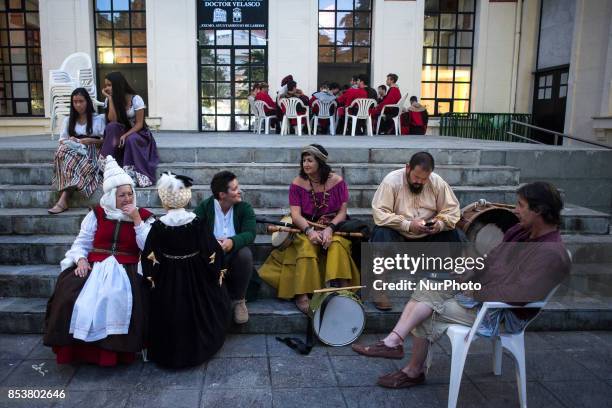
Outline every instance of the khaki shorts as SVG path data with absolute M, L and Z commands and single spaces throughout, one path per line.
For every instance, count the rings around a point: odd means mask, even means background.
M 411 295 L 411 300 L 426 304 L 434 310 L 434 313 L 427 319 L 415 327 L 411 332 L 415 337 L 426 338 L 431 341 L 437 341 L 445 332 L 451 324 L 461 324 L 472 327 L 478 312 L 478 308 L 468 309 L 460 305 L 454 298 L 455 292 L 445 291 L 431 291 L 417 290 Z

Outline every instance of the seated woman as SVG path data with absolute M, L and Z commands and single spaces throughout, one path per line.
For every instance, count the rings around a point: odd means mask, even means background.
M 59 140 L 59 145 L 54 158 L 54 172 L 52 184 L 57 185 L 58 191 L 62 192 L 56 204 L 47 211 L 51 214 L 58 214 L 68 209 L 68 200 L 73 191 L 77 190 L 87 197 L 92 195 L 102 180 L 102 176 L 99 171 L 100 167 L 98 163 L 98 149 L 102 144 L 102 137 L 104 133 L 105 125 L 104 117 L 100 115 L 95 115 L 92 101 L 86 89 L 82 88 L 76 88 L 71 95 L 70 115 L 64 119 Z
M 224 283 L 223 250 L 208 227 L 206 222 L 184 208 L 190 203 L 192 179 L 164 172 L 158 183 L 158 193 L 163 206 L 168 212 L 153 224 L 145 245 L 142 260 L 144 275 L 152 282 L 150 312 L 150 324 L 148 344 L 148 355 L 151 360 L 163 366 L 175 368 L 199 365 L 213 356 L 223 345 L 231 317 L 229 294 Z
M 145 121 L 145 104 L 141 97 L 137 95 L 120 72 L 110 72 L 105 78 L 102 93 L 106 98 L 105 105 L 107 110 L 106 115 L 107 125 L 105 130 L 104 141 L 101 151 L 103 157 L 109 155 L 114 156 L 121 167 L 134 179 L 137 186 L 144 187 L 152 185 L 156 180 L 156 169 L 159 163 L 159 159 L 155 140 Z
M 106 366 L 115 365 L 119 362 L 128 363 L 134 360 L 136 352 L 142 349 L 146 324 L 146 298 L 147 288 L 142 277 L 138 272 L 139 257 L 154 218 L 147 209 L 137 209 L 132 179 L 120 168 L 112 157 L 108 157 L 105 164 L 103 194 L 99 205 L 89 212 L 82 222 L 80 232 L 61 265 L 63 271 L 59 276 L 53 293 L 47 305 L 43 343 L 54 350 L 58 364 L 80 361 Z
M 319 144 L 311 144 L 302 150 L 300 175 L 293 180 L 289 190 L 289 200 L 293 225 L 305 232 L 296 235 L 291 245 L 285 250 L 273 250 L 259 271 L 260 277 L 269 284 L 278 289 L 278 297 L 286 299 L 295 298 L 296 305 L 302 312 L 307 313 L 309 305 L 308 294 L 312 294 L 314 290 L 322 288 L 331 281 L 338 280 L 342 286 L 359 284 L 360 278 L 358 269 L 351 256 L 351 241 L 347 239 L 333 234 L 338 224 L 347 219 L 348 187 L 341 177 L 333 172 L 327 162 L 329 153 Z M 308 223 L 313 222 L 327 226 L 321 230 L 317 230 Z

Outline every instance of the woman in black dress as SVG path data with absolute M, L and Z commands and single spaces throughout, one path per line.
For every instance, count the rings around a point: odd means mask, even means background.
M 191 199 L 191 178 L 169 174 L 163 174 L 158 184 L 158 191 L 163 205 L 168 212 L 153 224 L 143 251 L 142 262 L 144 274 L 151 283 L 150 323 L 148 353 L 148 358 L 163 366 L 177 368 L 198 365 L 212 357 L 223 345 L 231 317 L 230 302 L 223 280 L 224 276 L 222 271 L 223 251 L 204 222 L 193 213 L 184 209 Z

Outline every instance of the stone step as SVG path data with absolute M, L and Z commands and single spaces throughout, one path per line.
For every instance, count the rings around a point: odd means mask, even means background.
M 65 253 L 70 247 L 75 237 L 74 235 L 36 235 L 32 236 L 6 235 L 0 237 L 0 264 L 6 265 L 51 264 L 58 264 L 63 258 Z M 563 239 L 567 247 L 572 253 L 574 262 L 579 263 L 612 263 L 612 235 L 573 235 L 563 235 Z M 265 260 L 272 248 L 269 235 L 258 235 L 252 247 L 255 262 L 261 263 Z
M 299 172 L 299 164 L 271 163 L 187 163 L 175 162 L 162 164 L 158 167 L 158 172 L 169 171 L 191 177 L 198 183 L 206 184 L 211 180 L 214 174 L 221 170 L 227 170 L 235 173 L 242 183 L 255 184 L 274 184 L 289 185 Z M 483 165 L 477 166 L 441 165 L 436 167 L 435 171 L 451 185 L 489 186 L 504 185 L 515 185 L 519 183 L 519 169 L 508 166 L 495 166 Z M 0 164 L 0 184 L 50 185 L 53 173 L 53 165 L 45 163 L 16 163 L 14 164 Z M 341 175 L 349 185 L 378 184 L 390 171 L 402 168 L 405 164 L 339 163 L 333 165 L 334 171 Z
M 281 138 L 272 138 L 269 144 L 261 143 L 248 147 L 243 139 L 235 144 L 225 143 L 221 146 L 208 146 L 204 137 L 200 135 L 200 141 L 192 147 L 158 146 L 158 152 L 162 163 L 182 162 L 203 163 L 299 163 L 302 146 L 315 141 L 311 138 L 290 138 L 299 143 L 290 142 L 288 146 Z M 380 139 L 358 140 L 354 138 L 337 138 L 336 143 L 342 147 L 327 147 L 331 163 L 406 163 L 413 154 L 419 151 L 426 150 L 433 155 L 436 165 L 452 164 L 459 165 L 476 165 L 481 163 L 481 150 L 476 148 L 459 148 L 414 146 L 409 148 L 399 147 L 396 142 L 387 147 L 381 146 Z M 0 151 L 0 163 L 52 163 L 57 144 L 46 141 L 35 145 L 27 143 L 23 146 L 7 146 Z M 498 155 L 487 156 L 487 162 L 497 164 L 494 160 Z M 261 139 L 261 136 L 249 135 L 254 139 Z M 331 146 L 324 142 L 323 146 Z M 375 144 L 381 147 L 375 148 Z
M 528 329 L 533 331 L 540 330 L 608 330 L 612 324 L 612 312 L 607 307 L 595 302 L 578 305 L 556 301 L 554 298 Z M 263 299 L 248 303 L 250 318 L 248 323 L 240 326 L 234 325 L 229 330 L 234 333 L 247 333 L 251 334 L 272 333 L 304 333 L 307 325 L 307 317 L 296 309 L 292 302 L 273 299 Z M 47 298 L 30 298 L 8 297 L 0 299 L 0 333 L 10 333 L 17 334 L 34 333 L 39 334 L 43 332 Z M 382 312 L 375 309 L 371 303 L 365 301 L 366 320 L 365 333 L 380 333 L 390 331 L 398 320 L 404 303 L 395 303 L 392 311 Z
M 0 208 L 48 208 L 54 205 L 60 194 L 47 185 L 6 185 L 0 185 Z M 248 202 L 256 208 L 288 208 L 288 185 L 255 185 L 243 184 L 241 188 L 243 192 L 243 199 Z M 466 204 L 482 199 L 492 202 L 514 202 L 516 198 L 515 192 L 518 186 L 454 186 L 453 190 L 461 203 Z M 350 196 L 349 203 L 349 208 L 365 208 L 369 207 L 378 185 L 349 185 Z M 150 187 L 137 190 L 137 202 L 140 207 L 161 207 L 156 188 Z M 76 194 L 71 201 L 72 207 L 86 207 L 97 204 L 101 195 L 101 191 L 97 191 L 92 197 L 88 198 Z M 211 195 L 209 185 L 194 185 L 191 205 L 195 206 L 204 199 Z
M 0 208 L 0 235 L 13 234 L 21 235 L 52 234 L 78 234 L 81 221 L 89 210 L 85 208 L 76 208 L 57 215 L 51 215 L 43 208 Z M 610 215 L 585 208 L 568 204 L 562 213 L 562 231 L 568 233 L 595 234 L 608 234 L 610 226 Z M 371 208 L 351 208 L 348 213 L 352 218 L 360 220 L 373 226 Z M 280 220 L 281 216 L 286 214 L 286 209 L 278 208 L 255 208 L 256 216 L 262 216 L 274 220 Z M 150 208 L 152 212 L 159 215 L 164 214 L 164 210 L 160 208 Z M 265 224 L 257 224 L 258 233 L 265 233 Z

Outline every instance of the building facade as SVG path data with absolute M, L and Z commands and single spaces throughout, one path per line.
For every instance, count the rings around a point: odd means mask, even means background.
M 66 56 L 78 51 L 91 55 L 99 83 L 107 72 L 121 70 L 147 102 L 149 122 L 158 125 L 161 130 L 240 131 L 249 127 L 248 90 L 255 82 L 269 82 L 272 97 L 284 76 L 292 74 L 301 90 L 311 95 L 324 80 L 347 84 L 352 74 L 367 73 L 373 87 L 384 83 L 387 73 L 397 73 L 401 92 L 418 96 L 433 117 L 453 112 L 533 113 L 536 125 L 592 140 L 612 142 L 612 0 L 269 0 L 247 1 L 167 0 L 0 0 L 0 123 L 2 135 L 41 131 L 49 123 L 44 117 L 49 115 L 48 70 L 59 68 Z

